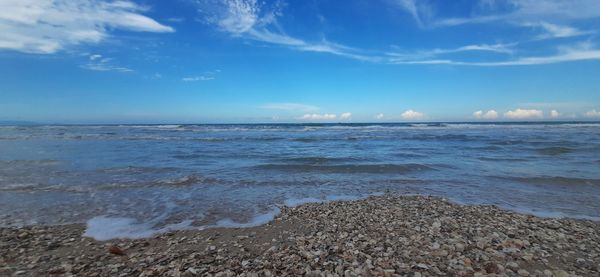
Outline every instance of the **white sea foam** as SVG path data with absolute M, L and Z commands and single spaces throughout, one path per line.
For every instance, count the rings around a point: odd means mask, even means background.
M 322 199 L 307 197 L 309 198 L 289 198 L 284 201 L 284 205 L 288 207 L 295 207 L 303 204 L 312 203 L 319 203 L 324 201 Z
M 364 199 L 370 196 L 380 196 L 384 194 L 383 192 L 377 192 L 364 195 L 350 195 L 338 194 L 340 195 L 335 194 L 327 195 L 322 199 L 310 197 L 304 198 L 289 198 L 284 201 L 284 205 L 288 207 L 294 207 L 305 204 L 312 203 L 325 203 L 333 201 L 352 201 L 357 200 Z
M 538 210 L 522 207 L 511 207 L 509 208 L 505 208 L 513 211 L 518 213 L 525 214 L 533 215 L 538 217 L 551 218 L 560 218 L 558 219 L 567 218 L 578 219 L 596 221 L 600 221 L 600 217 L 598 216 L 577 215 L 564 213 L 565 212 L 553 211 L 546 211 Z M 502 209 L 506 207 L 501 206 Z
M 153 222 L 141 223 L 132 218 L 125 218 L 113 217 L 99 216 L 91 219 L 87 222 L 87 229 L 83 235 L 101 241 L 119 238 L 132 239 L 136 239 L 150 237 L 156 234 L 167 232 L 173 230 L 189 229 L 192 222 L 191 220 L 186 220 L 176 224 L 172 224 L 159 228 L 153 228 Z
M 273 208 L 272 210 L 266 213 L 257 215 L 252 218 L 246 223 L 242 223 L 236 222 L 228 218 L 220 220 L 214 225 L 210 226 L 206 226 L 209 228 L 213 227 L 232 228 L 246 228 L 258 226 L 265 224 L 273 220 L 280 212 L 280 208 Z
M 229 218 L 222 219 L 211 225 L 197 226 L 192 226 L 192 220 L 185 220 L 176 224 L 170 224 L 159 228 L 153 227 L 159 222 L 165 219 L 166 215 L 164 215 L 146 222 L 140 222 L 132 218 L 120 217 L 98 216 L 87 221 L 87 227 L 84 236 L 92 238 L 96 240 L 102 241 L 114 239 L 132 239 L 147 238 L 162 233 L 175 230 L 189 230 L 193 229 L 200 230 L 212 228 L 248 228 L 263 225 L 274 220 L 281 212 L 280 208 L 275 207 L 268 212 L 256 215 L 251 218 L 246 222 L 237 222 Z M 349 201 L 363 199 L 372 195 L 381 195 L 384 193 L 375 193 L 361 196 L 351 195 L 328 195 L 321 199 L 309 197 L 305 198 L 289 198 L 284 201 L 284 205 L 290 207 L 295 207 L 303 204 L 312 203 L 324 203 L 334 201 Z
M 273 220 L 280 212 L 280 208 L 274 208 L 266 213 L 254 216 L 247 222 L 236 222 L 231 219 L 227 218 L 219 220 L 216 224 L 212 225 L 198 226 L 192 226 L 192 220 L 185 220 L 176 224 L 171 224 L 158 228 L 154 227 L 155 223 L 163 219 L 162 217 L 146 222 L 139 223 L 136 219 L 130 218 L 98 216 L 88 220 L 86 229 L 84 236 L 100 241 L 115 239 L 136 239 L 152 237 L 152 236 L 170 231 L 179 230 L 201 230 L 211 228 L 246 228 L 258 226 L 265 224 Z

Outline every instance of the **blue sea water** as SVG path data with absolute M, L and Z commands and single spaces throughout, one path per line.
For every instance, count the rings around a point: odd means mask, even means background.
M 442 196 L 463 204 L 494 204 L 506 209 L 544 216 L 560 216 L 598 220 L 600 216 L 600 123 L 433 123 L 429 124 L 322 124 L 212 125 L 0 126 L 0 226 L 17 226 L 39 224 L 88 223 L 87 234 L 98 239 L 147 236 L 172 229 L 203 228 L 214 226 L 243 227 L 269 222 L 282 205 L 295 205 L 306 202 L 353 199 L 388 192 Z

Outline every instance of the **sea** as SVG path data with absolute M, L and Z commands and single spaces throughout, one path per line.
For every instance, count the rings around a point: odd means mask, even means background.
M 146 237 L 173 230 L 255 226 L 269 222 L 285 207 L 306 203 L 356 199 L 388 193 L 438 196 L 463 205 L 496 205 L 503 209 L 546 217 L 563 217 L 600 220 L 600 122 L 539 122 L 535 123 L 451 123 L 313 124 L 145 125 L 67 125 L 0 126 L 0 227 L 86 223 L 86 235 L 100 240 Z

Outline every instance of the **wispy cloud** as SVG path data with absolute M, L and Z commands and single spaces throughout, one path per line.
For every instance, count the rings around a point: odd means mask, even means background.
M 507 22 L 513 24 L 518 24 L 526 26 L 526 22 L 550 22 L 558 20 L 562 21 L 587 19 L 600 17 L 600 2 L 595 0 L 503 0 L 499 1 L 491 0 L 483 0 L 479 1 L 485 5 L 479 5 L 486 8 L 486 13 L 482 14 L 475 14 L 470 17 L 448 18 L 437 19 L 429 24 L 433 27 L 443 27 L 467 24 L 477 24 L 497 22 Z M 554 29 L 553 26 L 547 25 L 550 29 Z
M 523 24 L 523 26 L 528 26 L 540 28 L 545 32 L 537 36 L 536 39 L 564 38 L 580 36 L 594 33 L 593 32 L 587 31 L 582 31 L 576 28 L 541 21 L 542 22 L 532 23 L 528 22 Z
M 516 44 L 473 44 L 452 48 L 438 48 L 427 50 L 423 50 L 407 52 L 390 52 L 386 53 L 385 60 L 390 63 L 417 63 L 421 62 L 430 63 L 445 63 L 443 59 L 438 59 L 438 57 L 450 54 L 465 52 L 489 52 L 505 54 L 512 54 L 513 50 L 512 47 Z
M 269 103 L 262 106 L 260 107 L 263 109 L 281 110 L 285 111 L 294 112 L 311 112 L 318 111 L 319 107 L 313 105 L 309 105 L 296 103 Z
M 283 3 L 276 0 L 275 4 L 271 5 L 255 0 L 227 0 L 221 1 L 201 0 L 197 2 L 200 8 L 199 11 L 205 15 L 207 23 L 217 26 L 218 29 L 236 38 L 246 39 L 275 45 L 284 46 L 296 50 L 331 54 L 364 61 L 377 61 L 377 57 L 361 54 L 359 50 L 339 44 L 327 41 L 326 39 L 316 42 L 310 42 L 288 35 L 279 23 L 278 18 L 283 15 Z
M 185 82 L 189 82 L 208 81 L 214 80 L 216 79 L 216 75 L 222 71 L 218 70 L 215 70 L 213 71 L 208 71 L 203 73 L 203 74 L 192 76 L 183 77 L 181 80 Z
M 517 56 L 520 42 L 504 43 L 489 43 L 469 44 L 452 48 L 436 48 L 427 50 L 395 51 L 369 51 L 340 44 L 323 39 L 316 42 L 311 42 L 287 34 L 278 20 L 284 15 L 282 1 L 277 1 L 272 4 L 255 0 L 198 0 L 197 2 L 208 23 L 235 38 L 250 40 L 286 47 L 298 51 L 325 53 L 372 63 L 418 65 L 502 66 L 535 65 L 586 60 L 600 59 L 600 51 L 593 48 L 566 47 L 554 55 L 542 56 Z M 514 26 L 520 26 L 540 28 L 545 32 L 534 39 L 540 39 L 579 36 L 590 33 L 571 27 L 551 23 L 545 16 L 560 11 L 555 3 L 549 0 L 540 1 L 541 5 L 534 5 L 528 0 L 507 0 L 507 5 L 511 7 L 508 12 L 462 19 L 436 19 L 432 14 L 430 4 L 414 0 L 385 0 L 389 3 L 409 13 L 420 25 L 424 25 L 427 17 L 427 26 L 445 26 L 496 21 L 509 22 Z M 583 3 L 589 3 L 589 0 L 578 0 L 576 4 L 562 1 L 569 13 L 582 8 Z M 467 57 L 469 52 L 482 52 L 507 55 L 503 59 L 496 56 L 482 57 L 478 55 L 478 60 Z M 485 7 L 493 10 L 498 1 L 486 1 Z M 545 13 L 533 9 L 533 6 L 538 6 L 545 9 Z M 587 16 L 592 16 L 597 13 L 592 13 Z
M 424 10 L 427 10 L 428 6 L 426 5 L 424 1 L 410 0 L 387 0 L 391 3 L 397 7 L 405 11 L 413 17 L 418 26 L 423 26 L 423 20 L 420 18 Z
M 351 119 L 352 115 L 352 113 L 348 112 L 344 112 L 346 113 L 342 113 L 340 116 L 340 119 L 345 120 Z
M 380 113 L 376 115 L 375 114 L 375 118 L 379 120 L 383 119 L 385 116 L 383 113 Z
M 561 115 L 561 113 L 556 110 L 551 110 L 550 115 L 553 118 L 559 118 Z
M 214 80 L 216 78 L 212 76 L 207 76 L 199 75 L 201 76 L 186 77 L 182 78 L 182 81 L 189 82 L 206 81 Z
M 512 28 L 533 28 L 541 32 L 529 38 L 522 39 L 520 43 L 514 42 L 511 46 L 542 40 L 579 37 L 596 34 L 596 31 L 584 30 L 568 25 L 588 19 L 600 18 L 600 2 L 595 0 L 480 0 L 471 17 L 447 18 L 440 18 L 429 14 L 427 21 L 420 19 L 421 27 L 430 28 L 449 27 L 467 24 L 486 24 L 487 28 L 494 26 L 508 26 Z M 593 49 L 570 51 L 550 56 L 543 56 L 517 57 L 510 60 L 500 61 L 485 61 L 461 60 L 441 58 L 435 58 L 441 54 L 453 53 L 452 48 L 447 51 L 438 51 L 434 50 L 422 53 L 416 53 L 412 59 L 394 59 L 393 63 L 408 64 L 438 64 L 461 65 L 494 66 L 519 65 L 532 65 L 598 59 L 597 50 Z M 415 4 L 420 2 L 397 0 L 395 4 L 402 3 L 402 7 L 413 14 L 418 11 L 419 6 Z M 513 54 L 514 49 L 506 48 L 504 53 Z M 456 48 L 456 52 L 470 49 L 468 48 Z M 494 48 L 481 48 L 480 50 L 494 51 Z M 420 59 L 416 54 L 421 54 Z M 472 51 L 478 48 L 471 48 Z
M 483 66 L 489 67 L 498 66 L 514 66 L 537 65 L 588 60 L 600 60 L 600 50 L 592 47 L 588 44 L 578 44 L 573 46 L 569 46 L 559 47 L 559 51 L 555 55 L 528 57 L 518 57 L 510 60 L 482 62 L 471 62 L 448 59 L 418 59 L 414 60 L 398 59 L 391 58 L 389 62 L 397 64 L 418 64 L 441 65 Z
M 118 1 L 86 0 L 73 1 L 65 0 L 2 0 L 0 4 L 0 49 L 8 49 L 26 53 L 51 54 L 70 46 L 86 43 L 98 43 L 106 39 L 109 35 L 109 31 L 113 29 L 119 29 L 140 32 L 174 32 L 173 28 L 162 24 L 153 19 L 142 14 L 147 8 L 126 0 Z
M 170 17 L 172 18 L 167 18 L 166 21 L 177 23 L 180 23 L 185 21 L 185 18 L 181 17 Z
M 88 62 L 80 66 L 81 68 L 89 70 L 98 71 L 106 71 L 127 72 L 133 72 L 134 70 L 123 66 L 117 65 L 113 58 L 104 57 L 99 54 L 93 54 L 88 56 Z

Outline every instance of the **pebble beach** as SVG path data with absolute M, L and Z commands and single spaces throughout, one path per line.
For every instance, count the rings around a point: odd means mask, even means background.
M 387 194 L 354 201 L 338 201 L 306 204 L 295 207 L 283 207 L 281 213 L 274 221 L 258 227 L 175 231 L 144 239 L 99 241 L 84 237 L 85 225 L 39 226 L 0 229 L 0 276 L 300 276 L 566 276 L 600 276 L 600 222 L 586 220 L 543 218 L 506 211 L 493 206 L 465 206 L 452 203 L 443 198 Z

